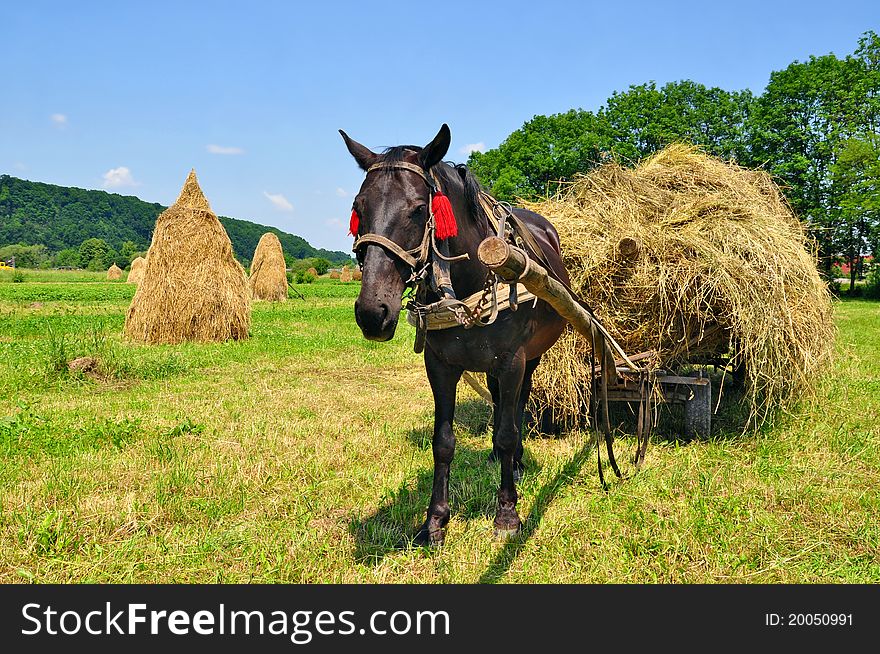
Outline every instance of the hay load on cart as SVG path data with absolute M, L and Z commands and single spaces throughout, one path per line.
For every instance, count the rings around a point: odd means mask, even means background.
M 768 174 L 719 160 L 689 146 L 672 145 L 630 170 L 611 162 L 565 185 L 557 195 L 525 206 L 550 218 L 560 235 L 564 263 L 570 275 L 573 291 L 589 306 L 600 323 L 639 367 L 657 373 L 656 379 L 669 379 L 667 394 L 671 398 L 709 392 L 705 382 L 686 384 L 681 372 L 694 365 L 712 364 L 743 378 L 750 422 L 757 425 L 769 412 L 807 394 L 830 362 L 835 334 L 830 295 L 816 268 L 814 252 L 805 230 Z M 549 412 L 557 423 L 570 428 L 581 425 L 593 385 L 589 341 L 570 326 L 557 344 L 546 354 L 534 377 L 533 398 L 538 412 Z M 614 399 L 626 399 L 632 390 L 622 385 Z

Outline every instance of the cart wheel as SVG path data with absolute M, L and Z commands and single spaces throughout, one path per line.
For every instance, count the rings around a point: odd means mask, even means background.
M 696 437 L 709 438 L 711 431 L 711 383 L 707 377 L 705 385 L 694 385 L 690 387 L 693 392 L 693 398 L 684 403 L 684 435 L 686 439 L 692 439 Z

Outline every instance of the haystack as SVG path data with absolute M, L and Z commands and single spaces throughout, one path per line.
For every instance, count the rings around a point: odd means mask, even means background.
M 362 274 L 361 270 L 357 269 L 355 269 L 352 273 L 352 280 L 355 281 L 361 281 L 362 279 Z
M 329 277 L 330 279 L 334 279 L 338 280 L 341 276 L 339 272 L 334 270 L 330 272 Z
M 132 261 L 127 279 L 127 283 L 140 284 L 143 278 L 146 264 L 145 257 L 137 257 Z
M 347 265 L 342 268 L 340 275 L 340 282 L 348 282 L 352 281 L 352 273 Z
M 555 197 L 526 205 L 551 220 L 560 234 L 564 262 L 575 290 L 629 355 L 652 351 L 642 364 L 671 371 L 694 364 L 712 363 L 744 370 L 751 424 L 758 424 L 770 411 L 808 393 L 830 362 L 835 334 L 830 293 L 817 272 L 813 244 L 768 174 L 727 163 L 688 146 L 672 145 L 629 170 L 611 162 L 564 186 Z M 570 328 L 545 357 L 534 378 L 534 396 L 538 409 L 551 409 L 558 421 L 573 426 L 590 393 L 589 345 Z
M 269 232 L 262 236 L 254 253 L 251 266 L 249 284 L 252 298 L 258 300 L 283 301 L 287 300 L 287 289 L 288 285 L 285 261 L 281 244 L 276 234 Z
M 307 271 L 309 274 L 316 278 L 320 275 L 318 273 L 316 269 L 317 268 L 312 267 L 310 267 Z
M 121 279 L 123 270 L 114 263 L 107 271 L 107 280 L 116 281 Z
M 149 343 L 177 343 L 185 341 L 221 341 L 247 338 L 250 325 L 250 294 L 244 269 L 234 258 L 230 240 L 199 186 L 195 172 L 191 171 L 176 202 L 164 212 L 157 219 L 142 281 L 139 285 L 126 316 L 125 333 L 129 339 Z

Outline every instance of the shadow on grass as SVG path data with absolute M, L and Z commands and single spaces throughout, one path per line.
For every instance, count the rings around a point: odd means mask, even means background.
M 540 524 L 547 510 L 560 491 L 574 480 L 585 463 L 592 459 L 591 455 L 594 451 L 594 441 L 587 439 L 582 446 L 565 465 L 560 468 L 556 475 L 542 486 L 536 495 L 530 512 L 523 522 L 521 532 L 514 538 L 505 543 L 477 582 L 483 584 L 494 584 L 501 580 Z
M 475 448 L 458 441 L 450 476 L 450 508 L 453 515 L 464 520 L 493 518 L 495 514 L 497 493 L 500 480 L 500 465 L 487 461 L 491 450 L 491 430 L 487 428 L 490 411 L 486 404 L 478 401 L 466 401 L 458 404 L 456 409 L 455 430 L 458 435 L 485 436 L 485 447 Z M 424 520 L 432 492 L 433 467 L 421 472 L 382 499 L 378 510 L 367 518 L 353 520 L 348 527 L 355 539 L 355 559 L 364 564 L 378 564 L 387 554 L 411 548 L 414 536 Z M 429 424 L 409 431 L 406 437 L 414 446 L 423 451 L 430 451 L 433 427 Z M 542 467 L 530 454 L 526 439 L 523 461 L 528 475 L 537 475 Z

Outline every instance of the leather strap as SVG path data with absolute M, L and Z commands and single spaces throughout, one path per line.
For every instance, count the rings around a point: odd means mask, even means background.
M 421 245 L 411 250 L 406 250 L 393 241 L 381 235 L 371 233 L 364 235 L 357 239 L 353 246 L 353 250 L 357 250 L 363 244 L 373 243 L 381 246 L 388 250 L 397 256 L 413 269 L 418 268 L 419 262 L 413 255 L 422 252 L 423 248 Z

